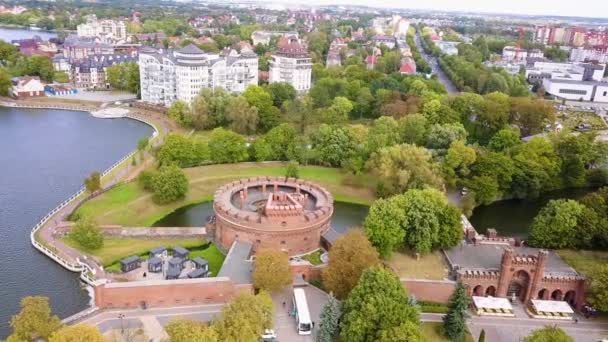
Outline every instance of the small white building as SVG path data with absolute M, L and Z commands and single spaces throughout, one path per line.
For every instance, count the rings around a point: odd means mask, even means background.
M 528 313 L 534 318 L 546 319 L 565 320 L 573 320 L 574 311 L 566 301 L 546 300 L 535 300 L 533 299 L 527 309 Z
M 284 82 L 291 84 L 298 92 L 305 92 L 309 90 L 311 86 L 312 65 L 312 60 L 306 48 L 298 40 L 291 38 L 289 43 L 279 49 L 271 58 L 269 62 L 269 83 Z
M 260 30 L 252 32 L 251 37 L 253 44 L 253 46 L 257 46 L 259 44 L 268 45 L 273 37 L 292 37 L 299 38 L 298 32 L 294 31 L 275 31 Z
M 473 309 L 478 316 L 483 316 L 515 317 L 512 306 L 507 298 L 500 298 L 488 296 L 489 297 L 472 296 L 473 304 Z
M 12 83 L 11 94 L 17 98 L 30 97 L 45 96 L 44 86 L 41 82 L 39 77 L 24 76 L 26 77 L 18 77 L 12 78 Z
M 445 54 L 450 55 L 456 55 L 458 54 L 458 50 L 457 46 L 461 43 L 459 42 L 442 41 L 438 41 L 434 44 Z
M 86 22 L 77 26 L 77 35 L 80 37 L 86 37 L 90 38 L 99 37 L 105 40 L 122 41 L 126 41 L 127 37 L 127 27 L 125 22 L 120 20 L 112 20 L 110 19 L 98 20 L 96 16 L 94 14 L 86 16 Z
M 379 46 L 384 45 L 389 48 L 392 49 L 394 48 L 396 44 L 396 40 L 393 36 L 381 35 L 377 35 L 372 38 L 373 44 L 377 47 L 381 47 Z

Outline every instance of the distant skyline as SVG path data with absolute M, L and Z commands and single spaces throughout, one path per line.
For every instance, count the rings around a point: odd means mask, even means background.
M 390 0 L 309 0 L 305 1 L 301 0 L 296 0 L 295 3 L 303 3 L 311 5 L 360 5 L 372 7 L 389 7 L 409 9 L 423 9 L 438 11 L 453 11 L 499 13 L 525 15 L 544 15 L 585 17 L 608 18 L 608 1 L 604 0 L 569 1 L 555 0 L 512 0 L 508 1 L 502 0 L 436 0 L 414 1 Z M 287 4 L 294 2 L 286 0 L 277 0 Z

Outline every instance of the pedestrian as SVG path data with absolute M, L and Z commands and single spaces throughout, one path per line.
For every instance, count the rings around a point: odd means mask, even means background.
M 286 305 L 286 301 L 283 301 L 282 304 L 284 308 Z
M 312 321 L 312 326 L 314 330 L 315 324 L 315 323 L 316 322 Z
M 578 323 L 578 319 L 576 317 L 574 321 L 575 321 L 575 324 Z

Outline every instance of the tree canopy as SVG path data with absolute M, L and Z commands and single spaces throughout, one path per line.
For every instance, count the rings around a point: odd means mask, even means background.
M 271 292 L 282 289 L 291 284 L 293 278 L 290 267 L 288 255 L 283 251 L 266 249 L 258 251 L 255 258 L 253 275 L 252 275 L 255 288 L 265 290 Z

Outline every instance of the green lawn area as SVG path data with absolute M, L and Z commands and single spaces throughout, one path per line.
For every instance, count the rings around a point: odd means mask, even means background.
M 570 129 L 574 129 L 578 125 L 582 123 L 588 123 L 592 125 L 593 129 L 597 130 L 606 129 L 606 125 L 602 119 L 597 115 L 592 113 L 584 112 L 570 112 L 563 115 L 558 115 L 558 119 L 562 122 L 563 126 Z
M 209 263 L 210 276 L 217 276 L 226 256 L 212 243 L 210 246 L 203 250 L 192 250 L 190 254 L 190 258 L 201 257 L 207 260 Z
M 578 272 L 584 274 L 582 275 L 590 276 L 597 267 L 608 264 L 608 252 L 596 251 L 582 251 L 570 250 L 558 250 L 556 252 L 564 261 Z
M 422 337 L 423 335 L 425 342 L 449 342 L 449 340 L 441 334 L 442 323 L 432 322 L 425 322 L 421 324 Z M 469 333 L 464 340 L 466 342 L 475 342 Z
M 242 178 L 254 176 L 285 176 L 285 163 L 272 162 L 270 163 L 249 163 L 210 165 L 184 169 L 190 183 L 190 189 L 185 199 L 166 205 L 157 205 L 152 201 L 151 194 L 145 191 L 135 182 L 119 186 L 89 201 L 79 208 L 77 215 L 84 214 L 93 216 L 99 224 L 115 224 L 127 226 L 150 226 L 155 222 L 178 208 L 191 204 L 212 200 L 215 190 L 225 183 Z M 353 179 L 340 169 L 315 166 L 300 166 L 300 178 L 313 181 L 323 186 L 333 194 L 335 200 L 363 204 L 371 204 L 375 198 L 373 181 L 371 177 Z
M 422 256 L 418 260 L 408 252 L 395 252 L 388 261 L 389 265 L 395 270 L 399 277 L 404 278 L 415 278 L 437 280 L 442 280 L 448 277 L 448 268 L 440 251 L 435 251 L 437 252 Z
M 322 251 L 318 250 L 314 252 L 313 252 L 302 257 L 303 259 L 308 261 L 313 265 L 321 265 L 322 263 L 321 258 L 320 260 L 321 252 Z

